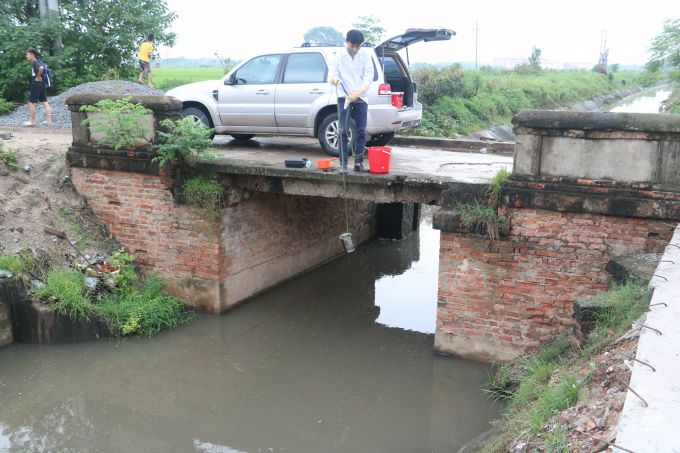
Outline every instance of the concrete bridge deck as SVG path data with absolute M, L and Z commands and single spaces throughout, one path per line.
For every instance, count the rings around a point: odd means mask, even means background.
M 247 141 L 238 141 L 223 137 L 217 137 L 213 145 L 220 158 L 212 163 L 199 165 L 199 170 L 234 176 L 234 184 L 244 189 L 293 195 L 305 195 L 329 197 L 339 197 L 343 195 L 342 177 L 334 172 L 340 167 L 338 162 L 332 162 L 331 170 L 319 170 L 316 164 L 317 159 L 329 158 L 315 139 L 292 137 L 260 137 Z M 436 204 L 442 204 L 442 192 L 459 189 L 464 186 L 484 186 L 492 176 L 504 167 L 512 171 L 513 157 L 489 154 L 454 152 L 435 148 L 393 147 L 389 174 L 361 174 L 350 171 L 346 177 L 348 198 L 379 202 L 410 202 Z M 308 157 L 312 162 L 312 168 L 286 168 L 283 161 L 295 156 Z

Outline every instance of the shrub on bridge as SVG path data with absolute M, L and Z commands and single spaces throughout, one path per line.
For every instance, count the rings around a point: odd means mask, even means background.
M 103 99 L 94 105 L 85 105 L 80 108 L 80 112 L 93 112 L 102 114 L 88 118 L 81 122 L 81 125 L 87 125 L 91 131 L 105 133 L 99 143 L 110 143 L 116 151 L 123 147 L 133 147 L 142 143 L 147 143 L 147 136 L 152 132 L 145 122 L 146 115 L 153 113 L 152 110 L 147 109 L 140 104 L 133 104 L 129 102 L 131 97 L 120 100 Z
M 159 125 L 166 128 L 170 133 L 159 132 L 159 139 L 162 144 L 154 146 L 158 155 L 152 160 L 162 166 L 166 163 L 176 163 L 181 160 L 194 167 L 197 161 L 201 160 L 210 162 L 216 158 L 216 154 L 208 149 L 212 143 L 212 137 L 214 130 L 204 126 L 202 122 L 197 122 L 190 116 L 174 122 L 168 119 L 163 120 Z

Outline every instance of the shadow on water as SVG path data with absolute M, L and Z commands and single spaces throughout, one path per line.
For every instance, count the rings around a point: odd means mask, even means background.
M 221 316 L 202 315 L 190 325 L 147 339 L 59 345 L 14 344 L 0 349 L 0 452 L 46 451 L 109 452 L 157 451 L 170 452 L 451 452 L 490 427 L 489 422 L 498 417 L 499 407 L 486 400 L 479 388 L 486 378 L 487 365 L 433 354 L 433 329 L 417 318 L 418 312 L 436 313 L 436 289 L 424 288 L 423 274 L 436 283 L 438 235 L 425 220 L 420 233 L 400 243 L 361 245 L 355 253 L 340 257 Z M 391 315 L 382 323 L 383 310 Z

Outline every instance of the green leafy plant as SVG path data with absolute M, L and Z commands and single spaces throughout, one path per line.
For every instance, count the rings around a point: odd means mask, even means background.
M 119 269 L 115 281 L 116 291 L 123 294 L 128 295 L 136 293 L 139 280 L 137 274 L 135 273 L 134 256 L 125 252 L 122 247 L 120 250 L 113 252 L 112 256 L 106 261 L 112 266 Z
M 11 103 L 2 98 L 0 98 L 0 115 L 8 114 L 11 110 Z
M 305 42 L 316 43 L 321 43 L 343 45 L 345 40 L 345 38 L 341 32 L 332 27 L 324 26 L 318 26 L 309 30 L 304 34 L 303 38 Z
M 218 61 L 225 75 L 234 68 L 237 63 L 236 62 L 236 61 L 228 57 L 221 57 L 217 51 L 215 51 L 214 54 L 215 57 Z
M 168 133 L 164 132 L 159 132 L 159 139 L 162 144 L 154 146 L 158 155 L 152 160 L 162 166 L 168 162 L 176 162 L 181 158 L 194 167 L 196 161 L 201 160 L 210 162 L 216 158 L 216 154 L 208 149 L 211 145 L 212 141 L 211 137 L 215 129 L 210 129 L 204 126 L 202 122 L 195 122 L 190 116 L 174 122 L 168 119 L 164 120 L 159 124 L 171 132 Z
M 374 19 L 372 15 L 369 16 L 359 16 L 356 22 L 352 22 L 352 26 L 363 33 L 365 42 L 370 42 L 375 44 L 379 43 L 386 32 L 386 30 L 379 26 L 381 19 Z
M 489 398 L 493 398 L 494 401 L 508 397 L 512 394 L 512 384 L 511 365 L 495 361 L 492 365 L 490 371 L 487 371 L 487 381 L 484 385 L 482 390 Z
M 105 133 L 100 143 L 110 143 L 116 151 L 123 147 L 132 147 L 143 142 L 147 143 L 147 136 L 152 132 L 146 124 L 146 115 L 154 113 L 140 104 L 133 104 L 129 102 L 131 97 L 120 100 L 103 99 L 94 105 L 83 105 L 79 111 L 100 113 L 82 121 L 80 125 L 87 125 L 91 131 Z
M 52 73 L 52 87 L 60 92 L 82 83 L 99 80 L 100 75 L 112 69 L 119 71 L 121 80 L 130 80 L 139 75 L 137 60 L 137 50 L 149 32 L 155 35 L 154 46 L 173 46 L 177 35 L 172 31 L 172 24 L 178 13 L 170 11 L 166 0 L 143 2 L 136 0 L 59 0 L 60 15 L 42 15 L 37 1 L 29 2 L 25 0 L 3 0 L 0 5 L 0 97 L 10 100 L 23 100 L 27 95 L 32 81 L 25 75 L 30 72 L 30 63 L 24 58 L 27 47 L 35 47 L 41 54 L 40 60 L 47 64 Z M 61 35 L 63 46 L 53 46 L 53 39 Z
M 6 150 L 4 145 L 0 140 L 0 161 L 4 162 L 8 166 L 10 170 L 14 170 L 18 169 L 17 157 L 18 155 L 17 151 L 13 150 L 8 147 L 7 146 Z

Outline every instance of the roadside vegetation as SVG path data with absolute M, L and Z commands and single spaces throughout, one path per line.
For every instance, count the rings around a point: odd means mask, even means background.
M 476 70 L 463 70 L 458 64 L 443 68 L 429 67 L 413 70 L 412 75 L 418 87 L 418 100 L 425 104 L 421 126 L 406 133 L 415 135 L 453 137 L 464 135 L 496 125 L 509 124 L 513 116 L 523 109 L 556 109 L 636 85 L 640 74 L 633 71 L 610 73 L 611 77 L 591 71 L 559 71 L 542 69 L 536 65 L 524 64 L 512 70 L 499 70 L 487 66 Z M 621 80 L 627 81 L 625 87 Z
M 485 453 L 503 453 L 520 444 L 524 445 L 521 451 L 569 452 L 582 450 L 574 448 L 579 438 L 591 446 L 590 439 L 556 420 L 557 415 L 582 401 L 598 366 L 595 356 L 613 347 L 614 342 L 631 328 L 631 324 L 645 312 L 648 296 L 646 281 L 632 280 L 627 282 L 614 284 L 611 290 L 600 292 L 596 297 L 600 299 L 604 308 L 595 318 L 595 326 L 582 349 L 574 352 L 567 334 L 563 334 L 533 353 L 525 355 L 507 363 L 496 363 L 484 389 L 490 398 L 501 401 L 505 404 L 502 419 L 494 423 L 499 430 L 497 435 L 486 443 L 481 451 Z M 591 385 L 601 385 L 599 381 Z
M 0 141 L 0 162 L 2 162 L 11 170 L 18 170 L 17 156 L 17 152 L 4 145 L 2 141 Z
M 163 291 L 164 283 L 156 274 L 150 274 L 143 279 L 135 267 L 133 256 L 121 250 L 113 253 L 107 260 L 91 260 L 88 267 L 83 259 L 74 259 L 70 268 L 53 267 L 46 263 L 36 261 L 27 249 L 15 255 L 0 255 L 0 269 L 8 270 L 26 283 L 31 282 L 30 287 L 36 299 L 45 303 L 56 313 L 66 313 L 73 319 L 83 318 L 103 324 L 107 332 L 116 337 L 129 335 L 150 337 L 164 330 L 188 323 L 195 316 L 185 309 L 181 299 L 168 295 Z

